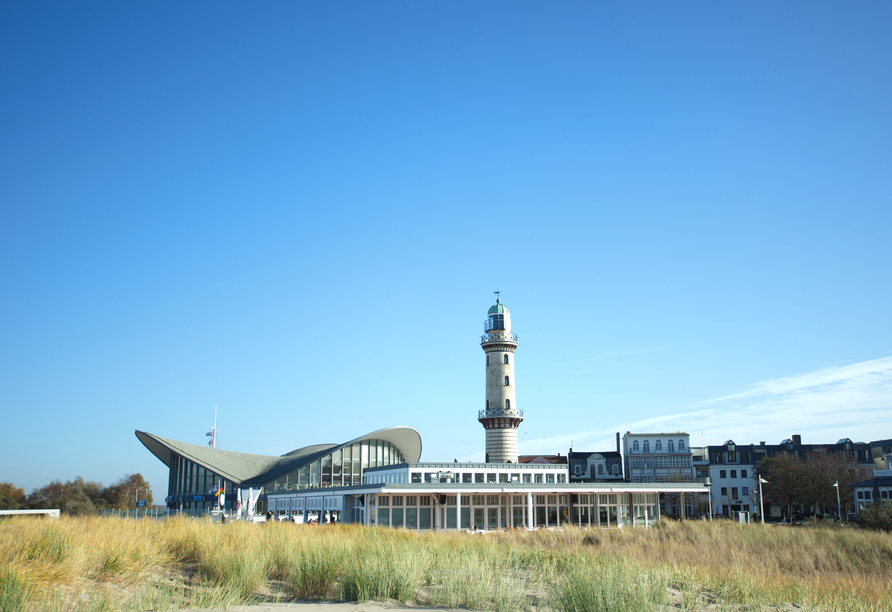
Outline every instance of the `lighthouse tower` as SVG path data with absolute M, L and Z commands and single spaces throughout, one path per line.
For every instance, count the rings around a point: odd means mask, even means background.
M 497 293 L 496 304 L 489 309 L 487 318 L 484 323 L 484 333 L 481 339 L 481 345 L 486 355 L 486 400 L 485 409 L 479 411 L 478 419 L 486 431 L 486 463 L 516 463 L 518 455 L 517 444 L 517 429 L 523 418 L 523 413 L 517 408 L 515 394 L 514 353 L 518 345 L 517 336 L 511 330 L 511 322 L 509 310 L 501 303 Z

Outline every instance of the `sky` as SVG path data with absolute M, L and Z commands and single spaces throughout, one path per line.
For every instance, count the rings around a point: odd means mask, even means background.
M 108 485 L 137 471 L 150 480 L 156 500 L 166 495 L 167 469 L 134 437 L 137 430 L 203 446 L 217 410 L 218 448 L 274 456 L 314 443 L 341 443 L 387 426 L 412 425 L 423 437 L 422 461 L 482 460 L 485 356 L 479 345 L 486 313 L 498 290 L 519 336 L 515 371 L 521 454 L 613 449 L 616 431 L 685 431 L 695 444 L 778 442 L 797 433 L 808 443 L 892 438 L 892 36 L 890 2 L 510 2 L 304 2 L 73 3 L 6 1 L 0 6 L 0 480 L 30 490 L 79 476 Z

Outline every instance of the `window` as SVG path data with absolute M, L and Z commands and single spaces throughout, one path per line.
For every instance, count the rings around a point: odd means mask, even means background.
M 489 400 L 486 400 L 486 410 L 489 411 Z
M 487 476 L 487 483 L 495 483 L 497 482 L 496 475 L 495 473 L 488 473 Z
M 582 467 L 581 465 L 577 463 L 578 464 L 574 465 L 574 474 L 579 475 L 583 474 L 582 473 Z
M 510 399 L 506 399 L 505 402 L 505 409 L 509 411 L 510 411 L 511 408 L 510 403 Z
M 402 506 L 403 504 L 403 500 L 402 496 L 393 496 L 392 501 L 392 505 L 395 506 Z
M 732 487 L 731 489 L 732 493 L 731 494 L 732 498 L 737 499 L 738 497 L 738 488 L 736 487 Z
M 417 505 L 417 497 L 415 496 L 407 496 L 406 499 L 406 505 L 409 506 L 413 506 Z
M 680 451 L 685 449 L 685 444 L 683 440 L 679 440 L 678 447 Z
M 421 474 L 414 471 L 411 475 L 411 482 L 414 483 L 421 483 Z
M 724 496 L 727 495 L 727 487 L 721 487 L 720 492 L 720 494 Z
M 731 478 L 736 478 L 737 476 L 737 470 L 731 470 L 730 473 Z
M 499 476 L 499 482 L 502 483 L 508 483 L 508 474 L 504 473 L 500 473 Z
M 489 363 L 489 356 L 487 353 L 486 358 L 486 364 L 488 367 Z
M 675 447 L 674 445 L 674 441 L 670 440 L 669 442 L 668 440 L 668 452 L 674 452 Z
M 748 487 L 742 487 L 741 490 L 742 495 L 744 495 L 744 496 L 749 494 L 748 491 Z
M 557 482 L 561 484 L 565 484 L 566 482 L 566 475 L 564 474 L 558 474 L 557 477 Z
M 504 386 L 509 386 L 510 382 L 509 380 L 509 376 L 505 376 L 504 379 Z
M 543 475 L 541 474 L 535 474 L 534 477 L 534 482 L 538 484 L 542 484 L 543 482 Z
M 389 506 L 389 498 L 380 496 L 378 498 L 378 506 Z
M 726 478 L 727 476 L 727 471 L 725 470 L 720 470 L 719 477 L 722 478 Z
M 634 441 L 633 442 L 633 451 L 638 451 L 639 449 L 639 444 L 637 440 L 636 440 Z
M 430 501 L 430 496 L 419 496 L 419 505 L 424 506 L 429 506 L 431 502 Z
M 597 471 L 598 475 L 604 475 L 605 471 L 604 468 L 604 464 L 598 464 L 598 468 Z
M 741 478 L 747 478 L 747 470 L 741 470 L 740 475 L 741 473 Z
M 531 483 L 531 474 L 525 473 L 524 475 L 523 473 L 522 479 L 523 483 Z
M 484 474 L 480 473 L 476 473 L 474 482 L 477 483 L 484 483 Z
M 655 450 L 662 450 L 662 442 L 659 440 L 658 439 L 655 443 Z
M 509 358 L 507 353 L 503 355 L 504 364 L 508 364 L 509 362 Z
M 649 453 L 650 451 L 650 444 L 648 440 L 644 440 L 643 443 L 643 452 L 645 453 Z
M 547 474 L 546 477 L 546 483 L 551 484 L 555 483 L 555 475 L 553 474 Z

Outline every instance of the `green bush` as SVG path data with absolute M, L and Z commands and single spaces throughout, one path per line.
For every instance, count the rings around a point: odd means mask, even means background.
M 859 513 L 859 521 L 861 525 L 870 529 L 888 531 L 892 531 L 892 503 L 884 502 L 879 502 L 866 505 Z

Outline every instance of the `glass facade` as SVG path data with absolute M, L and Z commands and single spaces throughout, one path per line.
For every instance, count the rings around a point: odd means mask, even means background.
M 384 440 L 372 439 L 348 445 L 318 459 L 299 470 L 281 477 L 267 487 L 267 493 L 307 489 L 357 485 L 361 484 L 361 473 L 366 468 L 398 464 L 404 462 L 402 454 L 397 447 Z
M 235 506 L 235 494 L 236 484 L 180 455 L 174 454 L 170 468 L 168 492 L 168 501 L 170 506 L 185 510 L 211 510 L 219 507 L 219 500 L 215 494 L 215 487 L 224 486 L 226 496 L 224 506 L 226 510 L 232 510 Z

